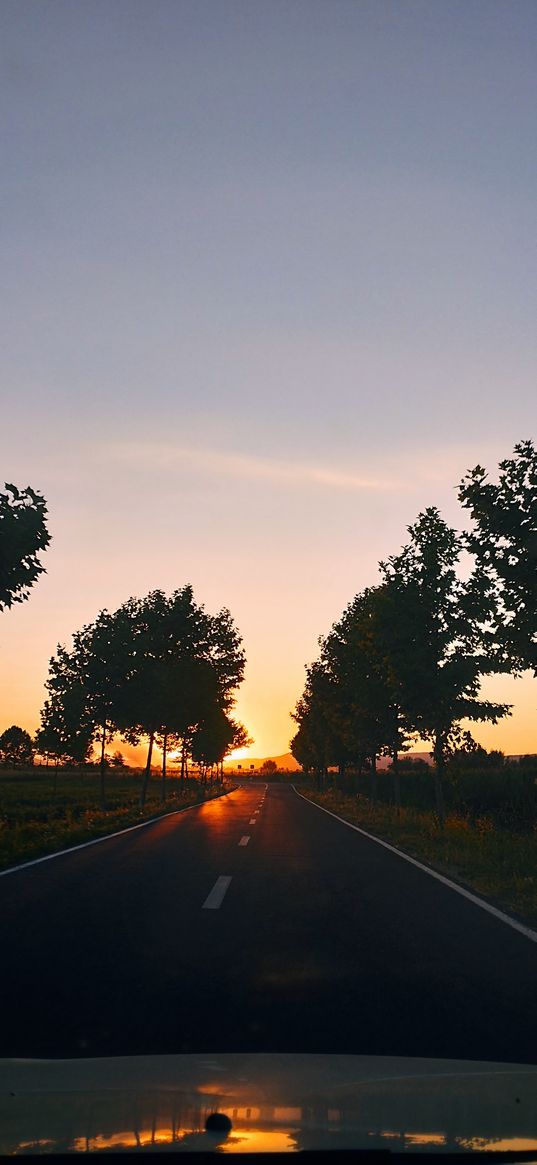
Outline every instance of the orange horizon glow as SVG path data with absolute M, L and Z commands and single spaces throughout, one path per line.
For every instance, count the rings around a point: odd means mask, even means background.
M 98 603 L 93 599 L 84 606 L 71 609 L 62 599 L 61 580 L 53 580 L 53 564 L 49 564 L 50 572 L 36 587 L 29 601 L 2 613 L 0 620 L 0 732 L 15 724 L 34 734 L 39 724 L 39 713 L 47 694 L 45 688 L 49 660 L 59 641 L 68 645 L 73 629 L 94 617 Z M 281 627 L 281 638 L 288 643 L 288 663 L 284 666 L 273 628 L 255 622 L 252 615 L 243 621 L 239 605 L 234 614 L 243 632 L 248 659 L 245 682 L 238 693 L 232 716 L 244 724 L 253 740 L 252 746 L 234 751 L 226 763 L 281 757 L 288 753 L 296 727 L 291 712 L 302 692 L 305 678 L 304 662 L 317 656 L 318 647 L 314 633 L 324 627 L 318 611 L 307 615 L 312 631 L 309 648 L 292 635 L 290 625 Z M 521 678 L 499 675 L 488 677 L 483 684 L 483 695 L 489 699 L 513 704 L 513 714 L 496 725 L 484 723 L 466 724 L 477 741 L 487 749 L 498 749 L 508 755 L 537 754 L 537 683 L 528 671 Z M 131 764 L 144 764 L 145 745 L 136 749 L 118 739 L 108 746 L 107 752 L 121 751 Z M 428 751 L 431 745 L 415 746 L 414 751 Z M 217 609 L 217 601 L 206 604 L 208 609 Z M 255 592 L 247 598 L 255 604 Z M 123 588 L 116 598 L 124 597 Z

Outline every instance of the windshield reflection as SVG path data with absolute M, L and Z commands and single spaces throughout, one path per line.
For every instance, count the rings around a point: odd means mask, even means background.
M 0 1061 L 0 1154 L 132 1152 L 158 1146 L 159 1151 L 262 1152 L 361 1148 L 411 1152 L 461 1152 L 489 1150 L 537 1151 L 537 1069 L 521 1067 L 359 1057 L 257 1056 L 228 1055 L 209 1059 L 193 1057 L 133 1058 L 75 1061 Z M 208 1118 L 217 1111 L 230 1119 L 230 1131 L 205 1131 Z

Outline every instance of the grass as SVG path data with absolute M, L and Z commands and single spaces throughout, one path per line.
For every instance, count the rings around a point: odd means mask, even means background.
M 444 831 L 440 830 L 433 813 L 411 808 L 401 809 L 399 816 L 394 806 L 384 804 L 375 806 L 364 796 L 345 795 L 336 791 L 317 792 L 300 785 L 299 790 L 311 800 L 357 825 L 477 892 L 507 912 L 515 915 L 531 926 L 537 924 L 537 831 L 518 833 L 496 828 L 491 818 L 484 816 L 473 823 L 461 815 L 448 815 Z
M 122 829 L 161 814 L 185 808 L 202 800 L 211 798 L 221 791 L 221 786 L 204 788 L 195 780 L 188 781 L 182 793 L 177 779 L 167 778 L 167 800 L 162 804 L 160 779 L 152 778 L 148 785 L 146 805 L 143 811 L 138 807 L 142 778 L 139 774 L 106 774 L 106 811 L 100 808 L 100 777 L 95 773 L 58 771 L 55 789 L 53 769 L 43 767 L 22 773 L 0 773 L 0 869 L 6 868 Z

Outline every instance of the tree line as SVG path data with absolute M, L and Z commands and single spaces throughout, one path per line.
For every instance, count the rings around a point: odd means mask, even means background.
M 101 799 L 105 800 L 106 745 L 118 734 L 133 745 L 147 738 L 148 748 L 141 798 L 144 805 L 155 741 L 162 749 L 162 791 L 164 799 L 168 752 L 180 751 L 180 780 L 185 782 L 189 761 L 198 764 L 203 776 L 222 761 L 229 751 L 251 743 L 245 728 L 231 717 L 235 690 L 243 679 L 245 660 L 241 637 L 227 608 L 212 616 L 195 602 L 191 585 L 187 585 L 168 596 L 156 589 L 143 599 L 131 598 L 113 613 L 103 609 L 94 621 L 73 634 L 71 649 L 59 645 L 50 665 L 46 687 L 48 692 L 35 741 L 15 724 L 0 737 L 0 759 L 13 767 L 33 763 L 34 749 L 59 763 L 85 763 L 95 743 L 100 747 Z M 30 487 L 22 489 L 8 483 L 0 497 L 0 610 L 27 599 L 32 586 L 45 570 L 39 555 L 50 545 L 45 498 Z
M 319 640 L 320 655 L 307 669 L 305 689 L 292 714 L 298 726 L 290 749 L 305 771 L 314 772 L 322 784 L 330 766 L 344 776 L 347 769 L 371 772 L 371 799 L 377 796 L 376 766 L 379 755 L 391 756 L 395 804 L 400 805 L 399 753 L 418 737 L 431 742 L 437 816 L 442 825 L 445 817 L 443 779 L 446 762 L 455 749 L 474 747 L 471 735 L 462 729 L 462 720 L 496 722 L 510 712 L 510 706 L 481 698 L 481 679 L 490 673 L 532 670 L 537 676 L 537 451 L 531 440 L 516 444 L 512 458 L 500 462 L 498 482 L 489 481 L 485 469 L 477 465 L 460 483 L 458 497 L 473 521 L 469 533 L 459 534 L 444 521 L 436 506 L 426 509 L 408 529 L 409 539 L 400 552 L 379 563 L 380 583 L 357 594 L 325 637 Z
M 228 752 L 249 742 L 245 728 L 231 717 L 235 690 L 243 679 L 245 660 L 241 637 L 226 607 L 213 616 L 195 601 L 191 585 L 187 585 L 167 596 L 157 589 L 142 599 L 130 598 L 113 613 L 103 609 L 94 621 L 73 634 L 71 649 L 59 645 L 50 665 L 46 685 L 48 696 L 41 713 L 41 725 L 35 740 L 39 753 L 69 762 L 83 763 L 96 743 L 100 754 L 101 794 L 105 798 L 106 745 L 118 734 L 133 745 L 147 740 L 147 755 L 140 801 L 144 805 L 155 743 L 162 749 L 162 789 L 165 796 L 167 756 L 171 750 L 180 754 L 180 779 L 184 783 L 190 761 L 199 765 L 203 774 L 222 762 Z

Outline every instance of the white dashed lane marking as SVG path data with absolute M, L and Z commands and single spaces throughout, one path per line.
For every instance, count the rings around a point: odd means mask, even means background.
M 246 835 L 241 838 L 239 842 L 239 846 L 246 846 L 249 842 L 250 838 L 249 835 Z
M 217 880 L 213 888 L 203 904 L 203 909 L 218 909 L 221 905 L 232 879 L 231 876 L 220 876 Z

